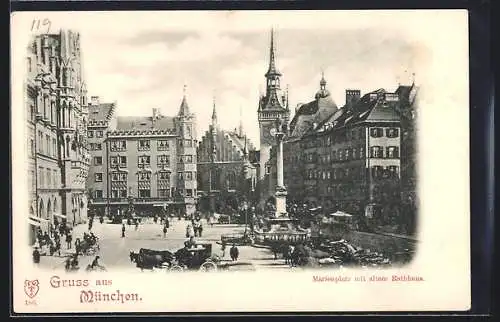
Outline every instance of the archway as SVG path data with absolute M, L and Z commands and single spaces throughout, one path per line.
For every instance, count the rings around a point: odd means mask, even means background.
M 56 213 L 54 214 L 59 213 L 58 205 L 57 200 L 57 199 L 58 198 L 54 197 L 53 206 L 53 212 Z
M 44 208 L 43 199 L 40 198 L 39 201 L 39 215 L 41 218 L 45 218 Z
M 49 219 L 52 211 L 51 204 L 51 200 L 49 199 L 47 203 L 47 208 L 46 215 L 45 219 Z

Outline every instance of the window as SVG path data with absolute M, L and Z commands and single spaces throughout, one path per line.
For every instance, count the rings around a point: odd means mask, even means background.
M 87 137 L 89 138 L 93 138 L 94 136 L 94 134 L 92 130 L 88 130 L 87 133 Z
M 47 135 L 45 136 L 46 140 L 46 155 L 49 156 L 51 155 L 51 141 L 49 135 Z
M 150 150 L 150 141 L 148 140 L 139 140 L 138 143 L 138 150 L 141 151 Z
M 102 150 L 102 144 L 101 143 L 97 143 L 96 145 L 95 143 L 95 150 L 99 151 Z
M 151 177 L 151 172 L 147 171 L 142 171 L 144 172 L 139 172 L 139 181 L 150 181 Z
M 122 166 L 126 166 L 127 164 L 127 157 L 125 156 L 121 156 L 119 157 L 120 159 L 120 165 Z
M 53 138 L 52 141 L 52 152 L 54 157 L 57 157 L 57 144 L 56 139 Z
M 169 149 L 169 141 L 167 140 L 158 140 L 157 143 L 157 147 L 158 151 L 165 151 Z
M 142 198 L 150 198 L 151 196 L 151 190 L 149 189 L 139 189 L 139 197 Z
M 383 129 L 381 128 L 371 128 L 370 131 L 370 136 L 375 138 L 382 137 L 383 135 Z
M 103 191 L 101 190 L 95 190 L 95 197 L 98 198 L 103 198 Z
M 357 153 L 357 149 L 355 148 L 353 148 L 352 151 L 352 159 L 356 160 L 358 157 Z
M 359 156 L 360 158 L 364 158 L 366 157 L 365 154 L 364 149 L 365 148 L 361 147 L 359 149 Z
M 169 180 L 170 178 L 170 173 L 165 171 L 161 171 L 163 172 L 159 172 L 159 180 Z
M 112 141 L 111 144 L 111 148 L 110 146 L 111 151 L 122 151 L 126 150 L 127 145 L 125 140 L 121 140 L 117 141 Z
M 343 159 L 344 161 L 343 156 L 343 150 L 339 150 L 338 153 L 338 160 L 342 161 Z
M 111 161 L 111 165 L 113 165 L 113 166 L 117 164 L 118 159 L 117 156 L 111 156 L 110 161 Z
M 388 166 L 387 169 L 389 173 L 389 177 L 394 178 L 399 178 L 399 167 L 397 166 Z
M 44 187 L 44 183 L 45 179 L 44 181 L 43 167 L 39 167 L 39 171 L 38 175 L 39 181 L 39 187 Z
M 161 198 L 169 198 L 170 196 L 170 190 L 168 189 L 159 189 L 158 192 L 158 197 Z
M 139 156 L 138 159 L 138 164 L 141 165 L 150 165 L 150 156 Z
M 103 131 L 102 130 L 98 130 L 97 132 L 96 130 L 96 137 L 98 138 L 102 138 L 103 136 Z
M 101 165 L 102 165 L 102 157 L 98 156 L 100 157 L 94 157 L 94 165 L 98 166 Z
M 372 169 L 372 177 L 378 179 L 383 177 L 383 167 L 381 166 L 373 166 Z
M 32 139 L 30 139 L 30 144 L 29 149 L 30 151 L 30 155 L 33 156 L 35 155 L 35 147 L 34 140 Z
M 193 161 L 192 157 L 191 155 L 187 155 L 186 157 L 185 155 L 185 163 L 192 163 Z
M 399 149 L 398 147 L 390 146 L 392 147 L 387 147 L 387 157 L 390 158 L 399 158 Z
M 371 148 L 371 157 L 374 158 L 382 158 L 382 148 L 379 146 L 374 146 L 372 147 Z
M 122 172 L 113 172 L 111 176 L 111 180 L 114 181 L 120 181 L 122 182 L 127 181 L 127 174 Z
M 389 138 L 397 138 L 399 135 L 399 129 L 397 128 L 390 128 L 386 129 L 386 136 Z
M 102 182 L 103 176 L 103 174 L 101 173 L 95 173 L 95 182 Z
M 345 160 L 349 160 L 351 159 L 350 150 L 351 149 L 346 149 L 345 152 Z
M 157 158 L 157 164 L 160 165 L 169 166 L 170 164 L 170 162 L 169 155 L 158 155 Z
M 119 190 L 119 193 L 121 198 L 126 198 L 127 196 L 127 191 L 126 189 L 123 189 Z
M 333 152 L 332 150 L 331 157 L 332 161 L 336 160 L 337 158 L 337 154 L 335 150 Z
M 47 167 L 46 171 L 47 183 L 46 181 L 47 188 L 52 188 L 53 183 L 52 180 L 51 169 L 48 169 Z
M 178 172 L 178 178 L 179 180 L 183 180 L 183 172 Z
M 111 192 L 111 198 L 115 198 L 114 199 L 118 198 L 118 190 L 114 190 L 114 188 Z
M 192 172 L 186 172 L 185 175 L 185 180 L 189 180 L 188 181 L 193 179 Z
M 192 147 L 192 140 L 184 140 L 184 146 L 187 147 Z

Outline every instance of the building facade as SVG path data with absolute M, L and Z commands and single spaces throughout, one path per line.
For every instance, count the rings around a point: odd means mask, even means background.
M 175 117 L 162 116 L 158 109 L 153 109 L 152 117 L 116 117 L 116 126 L 111 115 L 111 111 L 108 107 L 99 115 L 110 120 L 106 123 L 99 123 L 103 125 L 108 124 L 108 129 L 103 133 L 105 137 L 102 144 L 102 153 L 95 154 L 96 162 L 100 164 L 93 172 L 93 176 L 88 181 L 88 190 L 93 193 L 93 207 L 96 214 L 115 214 L 119 211 L 127 211 L 132 205 L 136 214 L 149 213 L 156 213 L 163 210 L 178 213 L 193 214 L 196 209 L 197 183 L 196 154 L 196 119 L 194 114 L 190 112 L 185 94 L 178 113 Z M 88 136 L 101 136 L 101 128 L 88 127 Z M 102 154 L 102 165 L 100 158 Z
M 251 158 L 255 153 L 255 149 L 252 143 L 248 140 L 240 122 L 239 128 L 232 131 L 226 131 L 221 129 L 218 123 L 216 108 L 214 103 L 211 124 L 199 144 L 197 154 L 197 158 L 199 197 L 199 210 L 206 213 L 231 213 L 238 210 L 243 200 L 251 200 L 255 198 L 257 179 L 257 172 L 258 164 L 252 163 Z
M 107 180 L 102 179 L 102 174 L 107 172 L 108 149 L 106 144 L 107 132 L 116 129 L 117 120 L 115 115 L 116 103 L 101 103 L 98 96 L 92 96 L 89 105 L 89 117 L 87 127 L 87 138 L 91 159 L 91 164 L 86 186 L 89 197 L 89 204 L 92 204 L 94 200 L 101 200 L 108 194 Z M 96 210 L 92 205 L 89 210 L 92 212 Z
M 27 58 L 27 66 L 25 86 L 27 121 L 28 170 L 30 243 L 34 242 L 36 229 L 49 230 L 52 224 L 59 222 L 74 225 L 85 221 L 87 216 L 87 197 L 85 191 L 85 183 L 88 173 L 90 158 L 87 149 L 85 131 L 88 115 L 85 83 L 83 77 L 79 34 L 68 30 L 63 30 L 56 34 L 47 34 L 34 37 L 28 45 Z
M 405 219 L 401 217 L 402 168 L 411 168 L 410 162 L 403 158 L 402 151 L 411 151 L 414 147 L 414 142 L 402 141 L 402 118 L 400 110 L 408 105 L 400 88 L 394 92 L 388 92 L 382 89 L 377 90 L 360 97 L 360 90 L 346 90 L 346 105 L 339 109 L 332 108 L 333 114 L 325 118 L 301 117 L 304 112 L 301 107 L 291 123 L 291 135 L 284 148 L 285 162 L 285 180 L 290 200 L 297 202 L 309 202 L 312 207 L 321 206 L 327 211 L 343 210 L 360 216 L 377 217 L 381 223 L 389 223 Z M 297 133 L 297 126 L 302 130 Z

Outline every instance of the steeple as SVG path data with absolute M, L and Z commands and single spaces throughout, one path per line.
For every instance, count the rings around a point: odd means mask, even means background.
M 261 101 L 261 107 L 258 109 L 285 109 L 283 98 L 280 88 L 280 78 L 282 75 L 278 70 L 276 66 L 275 56 L 276 54 L 275 52 L 274 29 L 271 29 L 270 49 L 269 60 L 269 66 L 267 71 L 265 75 L 266 79 L 266 93 L 265 97 Z
M 217 126 L 217 115 L 216 111 L 215 96 L 213 98 L 213 105 L 212 120 L 212 124 L 214 127 Z
M 269 76 L 281 76 L 281 73 L 277 70 L 276 66 L 275 57 L 275 53 L 274 34 L 274 30 L 272 27 L 271 31 L 270 48 L 270 53 L 269 66 L 268 70 L 266 74 L 266 78 L 269 78 Z
M 324 72 L 323 69 L 321 73 L 322 75 L 320 82 L 320 88 L 318 92 L 316 93 L 315 97 L 316 99 L 323 98 L 324 98 L 330 95 L 329 91 L 326 89 L 326 85 L 327 83 L 324 76 Z
M 179 116 L 187 116 L 191 113 L 189 113 L 189 108 L 186 97 L 187 85 L 184 85 L 183 90 L 183 97 L 179 111 Z

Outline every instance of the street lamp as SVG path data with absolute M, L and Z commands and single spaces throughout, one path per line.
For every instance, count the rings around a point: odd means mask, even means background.
M 246 236 L 247 232 L 247 228 L 248 224 L 247 226 L 248 220 L 248 205 L 247 201 L 244 201 L 243 204 L 243 209 L 245 212 L 245 231 L 244 233 Z

